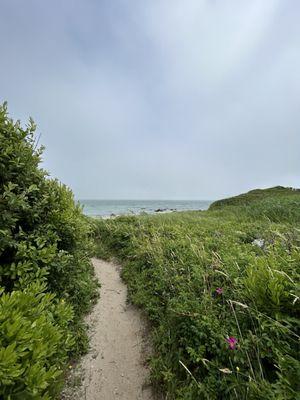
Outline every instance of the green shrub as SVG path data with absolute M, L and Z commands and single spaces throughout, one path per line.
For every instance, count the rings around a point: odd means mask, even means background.
M 69 325 L 73 318 L 72 308 L 63 301 L 58 302 L 53 294 L 45 293 L 45 285 L 32 284 L 23 291 L 16 291 L 2 294 L 0 301 L 0 328 L 1 332 L 0 343 L 0 395 L 5 399 L 46 399 L 58 392 L 57 380 L 62 374 L 67 357 L 68 351 L 72 349 L 74 341 L 69 331 Z
M 11 302 L 15 302 L 15 317 L 19 319 L 20 331 L 24 331 L 25 336 L 16 337 L 8 332 L 6 337 L 1 329 L 0 334 L 1 351 L 9 355 L 10 350 L 21 348 L 20 353 L 11 358 L 10 372 L 11 380 L 2 380 L 0 393 L 12 393 L 16 397 L 19 390 L 36 397 L 31 398 L 42 398 L 40 393 L 54 382 L 57 372 L 56 366 L 61 366 L 67 355 L 76 356 L 86 349 L 87 343 L 82 317 L 90 308 L 97 294 L 97 284 L 90 261 L 92 246 L 90 237 L 92 232 L 90 221 L 82 214 L 81 207 L 75 203 L 72 191 L 57 181 L 49 178 L 44 170 L 39 167 L 43 148 L 38 148 L 35 137 L 35 125 L 31 119 L 25 129 L 8 117 L 6 103 L 0 109 L 0 279 L 2 308 L 0 315 L 1 322 Z M 22 346 L 26 347 L 26 343 L 40 343 L 33 355 L 29 352 L 23 356 Z M 33 283 L 43 288 L 43 293 L 35 295 Z M 23 305 L 27 302 L 32 304 L 32 313 L 28 314 Z M 6 367 L 0 363 L 0 376 L 5 376 Z M 41 360 L 42 370 L 38 371 L 37 359 Z M 62 351 L 58 346 L 59 339 L 61 346 L 66 346 Z M 50 341 L 48 332 L 52 332 L 53 337 Z M 41 307 L 35 299 L 41 299 Z M 29 329 L 30 323 L 36 329 Z M 62 299 L 66 305 L 61 306 Z M 46 348 L 48 355 L 44 355 Z

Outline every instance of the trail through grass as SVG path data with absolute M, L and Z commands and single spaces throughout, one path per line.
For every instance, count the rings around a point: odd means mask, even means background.
M 146 364 L 146 359 L 149 349 L 145 335 L 145 324 L 138 310 L 133 306 L 127 303 L 127 289 L 120 277 L 120 268 L 114 263 L 110 263 L 93 258 L 93 263 L 96 275 L 101 283 L 100 299 L 87 319 L 90 329 L 90 350 L 83 358 L 82 362 L 71 375 L 69 383 L 73 382 L 75 378 L 82 375 L 82 384 L 74 387 L 69 386 L 65 391 L 63 400 L 93 400 L 97 399 L 114 400 L 153 400 Z
M 168 399 L 296 399 L 299 388 L 299 317 L 300 213 L 300 193 L 289 189 L 267 190 L 258 196 L 245 195 L 237 201 L 214 204 L 207 212 L 189 212 L 155 216 L 121 217 L 114 220 L 96 222 L 96 232 L 99 254 L 103 257 L 117 257 L 124 264 L 123 277 L 127 284 L 131 300 L 144 309 L 152 323 L 152 333 L 156 351 L 151 361 L 153 381 L 162 385 L 168 394 Z

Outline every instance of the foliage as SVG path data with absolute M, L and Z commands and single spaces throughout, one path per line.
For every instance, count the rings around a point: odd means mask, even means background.
M 0 275 L 1 297 L 0 324 L 3 324 L 0 335 L 1 354 L 4 358 L 0 365 L 1 388 L 0 393 L 11 399 L 42 398 L 50 398 L 59 371 L 68 355 L 82 352 L 87 343 L 82 322 L 82 316 L 90 307 L 96 295 L 97 285 L 90 262 L 91 245 L 90 240 L 91 226 L 81 209 L 75 202 L 71 190 L 57 181 L 49 179 L 46 172 L 39 167 L 43 148 L 39 148 L 35 138 L 35 125 L 31 119 L 25 129 L 8 117 L 6 103 L 0 109 Z
M 62 301 L 58 303 L 53 294 L 45 293 L 45 286 L 34 283 L 22 291 L 15 291 L 3 294 L 0 299 L 0 327 L 1 331 L 0 354 L 0 396 L 6 399 L 33 399 L 50 398 L 45 392 L 55 394 L 57 379 L 62 373 L 66 359 L 67 351 L 72 348 L 74 341 L 68 327 L 69 322 L 73 317 L 71 306 Z
M 120 217 L 113 220 L 96 221 L 96 240 L 100 245 L 101 253 L 107 257 L 116 256 L 124 263 L 123 276 L 128 285 L 130 296 L 133 302 L 145 310 L 152 322 L 155 351 L 151 361 L 153 381 L 163 385 L 170 399 L 296 399 L 299 388 L 299 317 L 300 305 L 299 297 L 300 233 L 298 221 L 300 216 L 300 192 L 293 192 L 292 201 L 289 195 L 274 196 L 269 190 L 256 204 L 211 207 L 207 212 L 192 212 L 133 217 Z M 284 203 L 287 211 L 280 208 Z

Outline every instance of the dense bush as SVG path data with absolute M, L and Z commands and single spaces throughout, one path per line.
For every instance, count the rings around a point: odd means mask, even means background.
M 59 303 L 55 301 L 53 294 L 45 293 L 45 287 L 38 284 L 32 284 L 22 291 L 17 290 L 2 295 L 0 299 L 0 328 L 1 332 L 0 353 L 0 394 L 5 399 L 34 399 L 49 398 L 50 394 L 55 394 L 58 390 L 57 378 L 60 376 L 65 364 L 68 351 L 72 349 L 74 340 L 69 330 L 69 322 L 72 321 L 73 315 L 71 307 L 62 301 Z
M 58 181 L 49 179 L 45 171 L 39 167 L 43 148 L 38 148 L 35 137 L 35 126 L 32 119 L 24 130 L 18 122 L 13 122 L 8 116 L 5 103 L 0 109 L 0 284 L 1 288 L 0 309 L 0 394 L 8 399 L 50 398 L 56 390 L 58 376 L 62 373 L 67 355 L 83 352 L 86 340 L 82 323 L 82 316 L 89 308 L 96 294 L 97 283 L 94 278 L 89 258 L 91 248 L 90 239 L 90 225 L 80 208 L 74 201 L 72 192 Z
M 170 399 L 194 400 L 203 399 L 297 399 L 300 379 L 299 346 L 299 319 L 300 233 L 298 224 L 300 212 L 300 193 L 291 200 L 289 195 L 278 198 L 270 193 L 253 206 L 243 204 L 239 206 L 214 208 L 206 212 L 177 213 L 170 215 L 123 217 L 113 220 L 97 222 L 97 238 L 102 256 L 118 256 L 124 265 L 123 276 L 128 285 L 131 299 L 145 310 L 152 321 L 155 352 L 151 362 L 153 379 L 163 385 Z M 281 210 L 283 203 L 288 210 Z

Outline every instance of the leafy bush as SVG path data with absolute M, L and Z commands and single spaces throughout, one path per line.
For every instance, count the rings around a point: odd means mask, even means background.
M 123 276 L 127 283 L 132 301 L 144 309 L 152 321 L 155 352 L 151 360 L 153 381 L 163 385 L 170 399 L 291 399 L 296 399 L 300 382 L 299 343 L 299 297 L 300 233 L 297 220 L 289 207 L 291 198 L 282 196 L 278 198 L 270 193 L 254 205 L 226 206 L 204 212 L 194 212 L 122 218 L 97 222 L 96 239 L 100 244 L 102 253 L 118 257 L 124 263 Z M 292 210 L 300 210 L 300 192 L 292 199 Z M 283 202 L 288 209 L 278 213 Z M 277 218 L 268 218 L 273 211 Z
M 76 355 L 85 350 L 87 342 L 82 323 L 82 315 L 88 311 L 96 296 L 97 285 L 90 262 L 91 246 L 91 225 L 83 214 L 79 205 L 75 203 L 71 190 L 57 181 L 49 179 L 46 172 L 39 167 L 43 148 L 38 148 L 35 137 L 35 126 L 32 119 L 24 130 L 18 122 L 14 122 L 8 117 L 6 103 L 0 109 L 0 286 L 2 286 L 0 320 L 3 327 L 0 332 L 1 353 L 4 358 L 0 365 L 1 388 L 0 392 L 8 398 L 50 398 L 49 389 L 53 384 L 68 354 Z
M 72 308 L 63 301 L 57 302 L 53 294 L 45 293 L 45 286 L 36 283 L 30 285 L 23 291 L 16 291 L 2 294 L 0 301 L 0 327 L 1 331 L 0 352 L 0 394 L 6 399 L 44 399 L 57 392 L 57 379 L 62 373 L 67 356 L 67 352 L 73 347 L 74 340 L 69 330 L 69 323 L 73 317 Z

